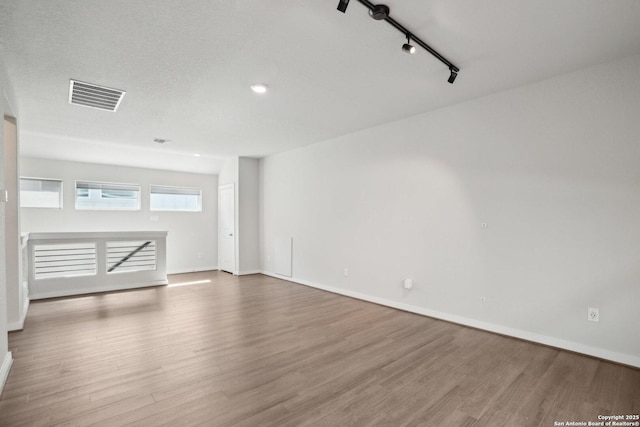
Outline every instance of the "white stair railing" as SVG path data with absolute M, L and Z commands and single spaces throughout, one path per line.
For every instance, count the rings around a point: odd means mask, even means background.
M 26 250 L 28 269 L 28 282 L 30 298 L 36 299 L 134 288 L 167 284 L 166 267 L 166 231 L 149 231 L 147 232 L 74 232 L 52 233 L 28 233 Z

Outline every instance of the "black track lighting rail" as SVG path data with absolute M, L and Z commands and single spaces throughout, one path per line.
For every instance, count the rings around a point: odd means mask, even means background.
M 451 73 L 448 82 L 453 83 L 460 69 L 430 46 L 391 17 L 388 13 L 388 8 L 385 9 L 387 13 L 383 15 L 385 18 L 381 19 L 385 21 L 402 33 L 431 54 L 448 67 Z M 373 12 L 379 10 L 380 5 L 375 5 L 368 0 L 357 0 L 362 4 L 369 9 L 370 14 L 373 16 Z M 349 2 L 349 0 L 339 0 L 338 10 L 344 13 Z M 375 17 L 374 17 L 374 19 L 380 19 Z

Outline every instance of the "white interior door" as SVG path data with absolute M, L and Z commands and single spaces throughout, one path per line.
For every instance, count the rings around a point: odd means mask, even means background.
M 236 247 L 235 224 L 235 193 L 233 184 L 219 186 L 218 200 L 219 236 L 219 269 L 225 271 L 232 273 L 236 273 L 235 245 Z

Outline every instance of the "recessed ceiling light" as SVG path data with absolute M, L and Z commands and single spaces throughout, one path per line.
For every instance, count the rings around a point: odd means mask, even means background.
M 200 157 L 202 155 L 199 153 L 194 153 L 193 155 L 196 157 Z
M 251 88 L 255 93 L 259 94 L 263 94 L 267 92 L 268 88 L 268 86 L 264 84 L 254 84 L 250 86 L 252 87 Z

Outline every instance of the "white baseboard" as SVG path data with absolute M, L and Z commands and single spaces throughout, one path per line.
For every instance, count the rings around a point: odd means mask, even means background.
M 25 296 L 25 298 L 21 312 L 21 316 L 19 321 L 13 322 L 8 322 L 7 329 L 9 332 L 14 331 L 18 331 L 23 329 L 29 306 L 30 302 L 29 298 Z
M 240 276 L 245 275 L 260 274 L 263 272 L 260 270 L 246 270 L 244 271 L 240 271 L 236 274 Z
M 167 285 L 169 280 L 157 280 L 148 282 L 127 284 L 123 285 L 113 285 L 101 287 L 99 286 L 81 289 L 75 289 L 56 291 L 33 293 L 31 297 L 33 300 L 59 297 L 90 294 L 95 293 L 116 291 L 142 288 L 163 285 Z
M 194 269 L 184 270 L 176 270 L 168 271 L 167 273 L 168 275 L 177 274 L 182 274 L 198 272 L 215 271 L 219 270 L 218 266 L 210 266 L 205 267 L 199 267 Z
M 26 294 L 25 297 L 22 310 L 22 321 L 23 325 L 26 318 L 30 304 L 30 298 L 28 294 Z
M 7 325 L 7 330 L 8 332 L 19 331 L 24 329 L 24 323 L 25 319 L 23 318 L 18 321 L 14 322 L 9 322 Z
M 462 325 L 517 338 L 549 346 L 595 357 L 635 367 L 640 368 L 640 357 L 590 346 L 563 339 L 540 334 L 496 324 L 485 322 L 456 315 L 428 309 L 356 292 L 310 282 L 302 279 L 292 278 L 276 274 L 272 272 L 263 271 L 262 274 L 307 286 L 346 296 L 434 318 Z
M 2 364 L 0 367 L 0 396 L 3 390 L 11 368 L 13 361 L 11 352 L 7 352 L 5 356 Z

